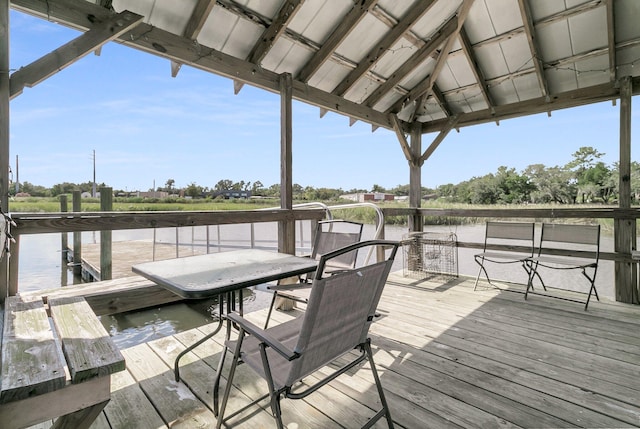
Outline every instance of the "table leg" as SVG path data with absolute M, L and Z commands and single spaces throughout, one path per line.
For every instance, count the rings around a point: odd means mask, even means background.
M 174 369 L 175 381 L 178 382 L 180 381 L 180 377 L 179 362 L 182 357 L 196 348 L 209 339 L 216 335 L 222 328 L 224 320 L 223 319 L 223 315 L 224 303 L 223 296 L 219 294 L 218 298 L 219 302 L 219 317 L 218 326 L 210 333 L 206 335 L 195 343 L 187 347 L 186 349 L 179 353 L 174 362 Z

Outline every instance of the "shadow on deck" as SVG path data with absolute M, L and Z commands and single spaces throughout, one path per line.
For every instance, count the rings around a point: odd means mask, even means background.
M 370 328 L 376 359 L 395 423 L 403 428 L 440 427 L 492 428 L 497 427 L 549 428 L 582 427 L 636 427 L 640 426 L 640 318 L 640 307 L 614 303 L 593 302 L 586 313 L 580 304 L 536 296 L 525 301 L 521 294 L 493 289 L 473 290 L 473 281 L 467 278 L 455 279 L 447 283 L 406 279 L 399 272 L 391 275 L 379 307 L 382 317 Z M 112 375 L 112 400 L 92 428 L 211 427 L 215 419 L 212 412 L 211 383 L 222 347 L 223 333 L 207 342 L 183 359 L 182 382 L 174 382 L 171 364 L 179 352 L 212 329 L 212 324 L 122 350 L 127 362 L 127 371 Z M 361 427 L 379 405 L 370 371 L 357 371 L 340 377 L 303 401 L 283 401 L 284 421 L 292 428 Z M 262 381 L 251 377 L 251 369 L 241 366 L 230 408 L 237 409 L 266 391 Z M 266 410 L 253 410 L 233 427 L 274 427 L 273 421 Z M 266 309 L 247 316 L 259 323 L 265 319 Z M 281 321 L 296 315 L 295 311 L 277 312 L 276 319 Z M 385 427 L 384 421 L 374 427 Z

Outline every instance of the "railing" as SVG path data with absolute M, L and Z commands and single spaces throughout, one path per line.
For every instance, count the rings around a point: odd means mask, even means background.
M 17 226 L 11 230 L 17 241 L 12 247 L 8 285 L 0 285 L 0 295 L 17 294 L 18 284 L 17 276 L 19 255 L 19 239 L 21 235 L 62 232 L 139 229 L 152 228 L 193 226 L 304 220 L 315 222 L 333 215 L 338 210 L 354 207 L 369 206 L 376 210 L 377 218 L 375 238 L 384 238 L 385 219 L 393 216 L 436 217 L 462 217 L 504 219 L 531 219 L 538 221 L 545 219 L 614 219 L 615 252 L 602 252 L 601 259 L 616 262 L 616 290 L 620 289 L 625 296 L 632 296 L 621 300 L 625 302 L 637 302 L 637 261 L 633 257 L 631 251 L 635 250 L 635 224 L 640 215 L 640 209 L 597 208 L 577 209 L 573 208 L 527 209 L 433 209 L 411 208 L 382 208 L 370 203 L 359 203 L 331 206 L 327 206 L 321 203 L 306 203 L 298 206 L 293 210 L 274 209 L 243 211 L 168 212 L 71 212 L 43 214 L 35 213 L 19 213 L 11 215 Z M 457 242 L 459 248 L 482 248 L 483 242 Z M 632 244 L 622 246 L 617 246 L 619 242 Z M 289 237 L 291 241 L 296 237 Z
M 536 222 L 543 220 L 574 219 L 582 220 L 587 219 L 613 219 L 614 252 L 601 252 L 599 257 L 603 260 L 609 260 L 615 262 L 615 297 L 617 301 L 636 304 L 640 303 L 640 294 L 638 282 L 638 260 L 634 258 L 633 253 L 636 249 L 636 243 L 637 239 L 636 228 L 637 221 L 640 216 L 640 209 L 628 208 L 566 208 L 534 209 L 433 209 L 411 208 L 390 208 L 382 210 L 386 217 L 397 216 L 410 216 L 418 218 L 431 217 L 454 217 L 504 219 L 531 219 Z M 483 243 L 471 242 L 457 242 L 459 248 L 482 248 Z M 558 251 L 557 254 L 579 256 L 567 251 Z M 503 247 L 497 246 L 496 250 L 509 250 Z M 422 221 L 412 223 L 422 225 Z

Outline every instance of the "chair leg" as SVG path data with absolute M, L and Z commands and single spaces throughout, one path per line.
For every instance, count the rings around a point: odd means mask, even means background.
M 374 363 L 372 349 L 371 351 L 370 339 L 366 339 L 368 340 L 364 344 L 365 349 L 374 378 L 379 396 L 381 401 L 382 406 L 382 410 L 377 414 L 375 418 L 371 419 L 369 423 L 372 426 L 378 418 L 384 415 L 386 418 L 388 426 L 391 429 L 395 428 L 393 422 L 388 404 L 386 400 L 380 379 Z
M 270 320 L 271 315 L 275 305 L 278 293 L 274 291 L 271 303 L 266 319 L 264 326 L 264 330 L 268 328 L 268 324 Z
M 231 367 L 227 380 L 224 393 L 217 416 L 216 429 L 220 428 L 224 420 L 224 414 L 229 397 L 233 382 L 233 378 L 240 359 L 240 353 L 244 335 L 244 331 L 240 329 Z M 226 354 L 227 348 L 225 347 L 221 358 L 216 376 L 216 381 L 214 387 L 214 414 L 218 408 L 217 403 L 220 375 L 221 374 L 224 361 L 224 355 Z
M 474 258 L 476 262 L 480 265 L 480 268 L 478 272 L 474 286 L 474 291 L 476 290 L 479 280 L 481 274 L 483 271 L 488 283 L 491 285 L 491 281 L 490 280 L 487 272 L 485 268 L 484 267 L 484 256 L 481 263 L 477 260 L 479 259 Z

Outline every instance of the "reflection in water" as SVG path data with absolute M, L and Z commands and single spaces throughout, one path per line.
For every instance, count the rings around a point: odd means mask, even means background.
M 218 298 L 186 301 L 164 305 L 160 307 L 100 317 L 102 323 L 112 337 L 118 348 L 122 349 L 208 324 L 219 320 L 220 310 Z M 245 312 L 255 311 L 266 307 L 270 304 L 271 294 L 248 288 L 242 291 L 243 307 Z

